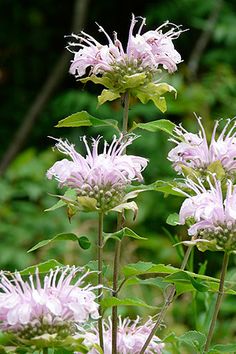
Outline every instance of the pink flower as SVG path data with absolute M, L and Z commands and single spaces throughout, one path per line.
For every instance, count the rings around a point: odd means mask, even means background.
M 109 209 L 117 205 L 123 200 L 125 189 L 132 181 L 136 180 L 141 181 L 142 177 L 141 172 L 146 167 L 148 160 L 138 156 L 124 154 L 126 147 L 132 143 L 135 137 L 129 136 L 125 141 L 122 136 L 118 139 L 114 136 L 113 140 L 110 147 L 105 140 L 103 150 L 99 154 L 99 145 L 101 138 L 93 139 L 92 149 L 89 148 L 86 137 L 82 137 L 88 154 L 84 157 L 75 150 L 74 145 L 70 145 L 67 141 L 63 141 L 60 139 L 55 139 L 59 142 L 55 145 L 60 152 L 71 157 L 72 161 L 64 159 L 55 163 L 47 172 L 47 176 L 50 180 L 54 176 L 59 182 L 60 186 L 66 186 L 75 189 L 79 196 L 87 196 L 96 199 L 98 208 Z
M 113 40 L 100 25 L 98 30 L 104 33 L 108 43 L 104 45 L 100 43 L 90 35 L 82 31 L 80 35 L 71 34 L 78 41 L 69 43 L 68 48 L 75 55 L 70 68 L 70 72 L 78 78 L 86 74 L 87 69 L 90 68 L 90 74 L 101 75 L 107 72 L 119 72 L 120 68 L 128 74 L 135 74 L 146 70 L 156 72 L 160 65 L 171 73 L 177 70 L 176 64 L 181 63 L 181 56 L 175 49 L 172 41 L 177 38 L 183 31 L 177 26 L 168 22 L 168 21 L 155 30 L 150 31 L 140 34 L 145 24 L 145 18 L 137 18 L 133 14 L 130 27 L 126 52 L 124 49 L 115 32 Z M 139 19 L 141 19 L 141 23 L 135 35 L 133 33 L 134 28 Z M 162 31 L 164 27 L 170 25 L 170 30 L 164 33 Z M 79 50 L 74 50 L 74 48 L 79 48 Z
M 141 350 L 144 343 L 151 331 L 154 325 L 153 321 L 150 319 L 143 325 L 141 325 L 139 317 L 134 321 L 132 321 L 128 318 L 123 319 L 119 318 L 117 340 L 117 350 L 119 354 L 138 354 Z M 82 334 L 85 338 L 84 343 L 88 348 L 96 344 L 99 345 L 99 339 L 98 330 L 94 325 L 91 328 L 87 330 L 80 328 Z M 104 334 L 104 354 L 111 354 L 112 352 L 111 346 L 112 340 L 112 327 L 111 318 L 109 318 L 108 321 L 103 324 Z M 164 345 L 160 339 L 156 336 L 154 336 L 145 352 L 147 354 L 161 354 L 163 349 Z M 98 354 L 99 352 L 93 347 L 87 354 Z
M 188 197 L 182 204 L 179 215 L 180 219 L 180 224 L 185 224 L 188 219 L 191 224 L 188 230 L 188 234 L 191 236 L 195 236 L 203 240 L 213 241 L 217 249 L 225 249 L 229 250 L 236 249 L 236 186 L 233 185 L 231 180 L 227 180 L 226 190 L 226 194 L 224 198 L 224 191 L 220 181 L 213 176 L 211 176 L 213 183 L 211 180 L 209 176 L 207 177 L 208 189 L 199 178 L 196 183 L 189 179 L 186 180 L 186 185 L 195 195 L 191 196 L 187 193 L 183 193 Z
M 82 269 L 66 266 L 68 267 L 51 270 L 49 274 L 45 276 L 43 281 L 41 282 L 38 270 L 35 274 L 35 281 L 31 274 L 28 281 L 24 281 L 18 272 L 7 277 L 2 271 L 0 274 L 0 330 L 11 332 L 22 338 L 30 339 L 32 337 L 47 334 L 67 335 L 74 334 L 75 323 L 83 323 L 90 318 L 96 319 L 99 317 L 98 310 L 98 304 L 95 302 L 96 296 L 93 290 L 97 288 L 90 285 L 82 287 L 83 281 L 89 273 L 88 271 L 72 284 L 72 280 Z
M 175 128 L 174 132 L 179 138 L 179 140 L 171 138 L 170 141 L 174 142 L 177 146 L 170 151 L 167 158 L 173 163 L 173 167 L 178 173 L 182 173 L 182 167 L 185 166 L 203 172 L 214 162 L 219 161 L 224 169 L 228 176 L 235 174 L 236 170 L 236 122 L 232 120 L 228 119 L 221 133 L 217 139 L 216 136 L 216 132 L 220 121 L 216 121 L 209 145 L 208 143 L 204 127 L 201 122 L 201 118 L 199 116 L 197 119 L 201 130 L 196 134 L 189 133 L 181 126 Z

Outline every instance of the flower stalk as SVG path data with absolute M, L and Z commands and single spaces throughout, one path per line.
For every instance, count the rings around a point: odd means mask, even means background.
M 118 291 L 119 268 L 120 264 L 121 241 L 118 240 L 117 242 L 116 240 L 115 251 L 113 270 L 113 292 L 112 290 L 113 297 L 117 297 Z M 112 307 L 112 354 L 117 354 L 117 337 L 118 321 L 118 317 L 117 306 Z M 128 123 L 129 105 L 130 95 L 128 91 L 127 90 L 123 97 L 123 101 L 124 107 L 123 115 L 122 132 L 124 136 L 127 133 L 128 129 Z M 118 215 L 117 224 L 117 230 L 123 228 L 124 218 L 123 213 Z
M 103 227 L 104 215 L 101 211 L 99 214 L 98 233 L 97 251 L 98 255 L 98 286 L 100 286 L 98 289 L 99 315 L 98 323 L 99 337 L 100 348 L 104 349 L 103 330 L 101 302 L 103 294 L 102 286 L 103 284 L 102 263 L 103 259 Z
M 207 352 L 208 352 L 209 348 L 213 335 L 216 322 L 217 318 L 220 308 L 222 301 L 222 300 L 224 293 L 224 286 L 225 278 L 227 270 L 229 259 L 229 253 L 225 251 L 222 265 L 221 274 L 219 288 L 216 302 L 214 311 L 209 330 L 206 342 L 204 349 L 204 353 Z
M 171 285 L 167 296 L 166 297 L 164 305 L 162 308 L 161 312 L 159 314 L 156 322 L 153 328 L 145 342 L 140 352 L 140 354 L 144 354 L 153 337 L 155 334 L 155 333 L 161 324 L 171 303 L 172 303 L 175 293 L 176 290 L 175 285 Z M 189 246 L 187 249 L 180 268 L 182 270 L 186 269 L 185 268 L 191 253 L 193 246 Z

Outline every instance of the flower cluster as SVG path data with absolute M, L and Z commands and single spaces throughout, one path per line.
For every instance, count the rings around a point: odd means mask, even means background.
M 55 335 L 59 339 L 75 333 L 75 324 L 84 322 L 91 318 L 96 319 L 99 317 L 98 310 L 98 305 L 96 302 L 96 296 L 93 290 L 97 288 L 89 285 L 82 287 L 83 281 L 89 272 L 84 273 L 73 285 L 71 280 L 76 277 L 82 270 L 77 267 L 67 267 L 51 270 L 49 274 L 45 276 L 42 283 L 37 269 L 35 276 L 35 280 L 31 274 L 28 281 L 24 281 L 18 272 L 7 277 L 2 271 L 0 275 L 0 330 L 12 333 L 18 336 L 22 339 L 29 339 L 47 334 Z
M 94 139 L 92 149 L 89 148 L 86 138 L 83 136 L 83 141 L 86 147 L 87 153 L 85 158 L 75 150 L 74 145 L 70 145 L 67 141 L 63 141 L 59 139 L 56 145 L 57 149 L 62 153 L 70 156 L 72 160 L 64 159 L 55 163 L 47 172 L 47 176 L 50 180 L 53 176 L 58 180 L 60 186 L 66 186 L 75 189 L 78 197 L 86 197 L 93 198 L 96 202 L 96 207 L 104 211 L 111 209 L 123 202 L 125 197 L 125 189 L 132 181 L 137 180 L 142 181 L 141 171 L 146 167 L 148 160 L 138 156 L 128 155 L 124 153 L 127 146 L 131 144 L 134 138 L 132 135 L 126 139 L 122 136 L 118 139 L 114 136 L 113 140 L 110 147 L 105 140 L 103 150 L 99 154 L 99 143 L 102 138 Z
M 175 128 L 174 132 L 179 139 L 170 138 L 170 140 L 178 145 L 170 151 L 167 158 L 172 162 L 175 170 L 179 173 L 183 173 L 185 167 L 190 168 L 203 174 L 205 173 L 210 165 L 218 161 L 223 168 L 227 177 L 231 177 L 235 175 L 236 171 L 236 122 L 229 119 L 225 125 L 224 128 L 218 138 L 216 138 L 216 134 L 219 121 L 216 121 L 209 145 L 208 143 L 205 130 L 201 122 L 201 117 L 197 118 L 200 130 L 197 134 L 190 133 L 181 126 Z
M 79 35 L 71 34 L 78 42 L 69 43 L 68 48 L 75 54 L 70 68 L 70 72 L 79 78 L 86 74 L 87 69 L 90 68 L 90 74 L 101 75 L 108 72 L 112 72 L 112 75 L 120 76 L 136 74 L 147 70 L 151 74 L 156 72 L 160 65 L 161 65 L 170 72 L 177 70 L 177 64 L 181 62 L 181 56 L 175 49 L 172 41 L 180 35 L 182 31 L 178 26 L 166 22 L 155 30 L 148 31 L 142 34 L 141 32 L 145 23 L 145 18 L 141 19 L 141 23 L 135 35 L 133 33 L 135 24 L 140 20 L 133 15 L 130 27 L 126 51 L 123 47 L 115 32 L 113 41 L 101 26 L 99 26 L 99 31 L 104 33 L 107 39 L 108 43 L 104 45 L 98 42 L 95 38 L 84 32 Z M 165 33 L 162 32 L 163 28 L 169 26 L 171 28 Z M 80 50 L 73 50 L 77 47 Z
M 195 241 L 198 245 L 199 249 L 204 250 L 206 249 L 231 251 L 236 249 L 236 186 L 234 186 L 230 180 L 227 181 L 226 190 L 224 192 L 221 182 L 211 175 L 212 180 L 207 176 L 207 188 L 200 179 L 197 179 L 197 183 L 188 178 L 186 181 L 186 186 L 194 193 L 193 197 L 186 193 L 187 198 L 183 203 L 180 210 L 180 224 L 185 224 L 188 219 L 191 225 L 188 230 L 188 235 L 197 237 Z
M 117 352 L 120 354 L 138 354 L 141 350 L 146 339 L 150 333 L 154 325 L 154 324 L 151 318 L 143 325 L 141 326 L 139 316 L 135 321 L 131 321 L 128 317 L 122 320 L 120 316 L 119 319 L 117 337 Z M 82 334 L 85 338 L 84 343 L 88 348 L 90 347 L 88 354 L 97 354 L 100 352 L 98 350 L 92 347 L 99 344 L 99 336 L 97 327 L 93 326 L 86 330 L 82 328 L 80 330 Z M 109 317 L 107 322 L 104 322 L 103 326 L 104 340 L 104 354 L 112 354 L 111 342 L 112 344 L 112 327 L 111 318 Z M 159 338 L 155 335 L 152 339 L 148 347 L 145 352 L 147 354 L 161 354 L 163 349 L 164 345 Z

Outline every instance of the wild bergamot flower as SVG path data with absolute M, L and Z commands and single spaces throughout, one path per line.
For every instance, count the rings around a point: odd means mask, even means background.
M 169 91 L 176 91 L 173 87 L 165 83 L 160 83 L 161 78 L 160 73 L 162 69 L 167 70 L 170 74 L 177 70 L 177 64 L 181 62 L 181 57 L 174 47 L 173 42 L 183 31 L 180 27 L 170 23 L 168 21 L 156 29 L 141 33 L 145 24 L 145 18 L 137 17 L 133 15 L 130 27 L 126 49 L 125 50 L 115 31 L 113 40 L 100 25 L 98 30 L 103 33 L 107 40 L 107 44 L 102 44 L 90 35 L 82 31 L 79 35 L 70 35 L 77 41 L 68 43 L 68 48 L 74 55 L 70 68 L 70 72 L 83 82 L 92 81 L 97 84 L 101 84 L 107 88 L 98 98 L 100 104 L 116 99 L 124 92 L 129 91 L 132 95 L 137 97 L 142 103 L 152 100 L 158 108 L 165 112 L 166 108 L 165 101 L 163 94 Z M 136 23 L 141 22 L 135 35 L 133 34 Z M 162 32 L 164 28 L 169 28 L 166 32 Z M 86 74 L 86 78 L 80 79 Z
M 126 147 L 131 144 L 134 139 L 134 136 L 122 137 L 118 138 L 114 137 L 110 147 L 105 140 L 103 148 L 99 153 L 99 144 L 102 138 L 92 139 L 92 148 L 89 147 L 86 137 L 82 137 L 88 154 L 84 157 L 75 150 L 74 146 L 65 141 L 57 138 L 56 148 L 62 153 L 70 156 L 71 160 L 65 159 L 56 162 L 47 172 L 47 176 L 50 180 L 54 176 L 58 181 L 60 186 L 66 186 L 76 190 L 77 200 L 83 200 L 80 198 L 90 198 L 95 202 L 94 209 L 105 211 L 112 209 L 122 203 L 126 202 L 131 195 L 126 193 L 126 187 L 130 185 L 133 180 L 142 181 L 142 170 L 147 166 L 148 160 L 142 157 L 124 154 Z

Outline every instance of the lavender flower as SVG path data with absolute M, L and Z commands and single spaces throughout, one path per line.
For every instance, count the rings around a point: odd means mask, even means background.
M 197 237 L 194 243 L 197 243 L 200 250 L 210 249 L 213 250 L 224 250 L 231 251 L 236 249 L 236 186 L 233 185 L 231 180 L 227 180 L 226 191 L 219 180 L 215 179 L 215 176 L 207 177 L 208 189 L 199 178 L 195 184 L 191 179 L 187 179 L 186 186 L 196 194 L 194 196 L 184 193 L 188 198 L 183 203 L 180 210 L 180 224 L 185 224 L 188 220 L 191 225 L 188 230 L 188 235 Z
M 89 285 L 82 287 L 83 281 L 90 272 L 85 273 L 71 285 L 72 280 L 77 274 L 81 272 L 81 269 L 67 266 L 68 267 L 51 270 L 49 274 L 45 276 L 42 283 L 37 269 L 35 275 L 35 281 L 31 274 L 28 281 L 24 281 L 18 272 L 7 277 L 2 271 L 0 274 L 0 329 L 14 334 L 23 339 L 29 339 L 47 334 L 54 335 L 58 338 L 63 338 L 74 333 L 75 329 L 75 324 L 87 321 L 90 317 L 94 319 L 98 319 L 98 304 L 95 302 L 96 296 L 93 291 L 96 287 Z
M 80 35 L 71 34 L 78 42 L 69 43 L 68 48 L 75 55 L 70 68 L 70 72 L 78 78 L 82 77 L 90 67 L 90 74 L 101 75 L 108 72 L 112 72 L 116 75 L 121 75 L 121 79 L 125 74 L 130 75 L 142 72 L 147 71 L 151 74 L 156 72 L 160 65 L 171 73 L 177 70 L 176 64 L 181 63 L 181 56 L 175 49 L 172 41 L 177 38 L 183 31 L 176 25 L 166 22 L 155 30 L 150 31 L 140 34 L 145 24 L 145 18 L 138 18 L 133 15 L 130 27 L 126 52 L 124 49 L 115 32 L 113 41 L 110 37 L 100 25 L 98 30 L 104 34 L 108 43 L 104 45 L 100 43 L 94 38 L 88 34 L 82 31 Z M 139 19 L 141 19 L 141 23 L 135 35 L 133 33 L 134 28 Z M 171 28 L 163 34 L 162 29 L 169 25 Z M 73 50 L 77 47 L 80 50 Z
M 119 354 L 138 354 L 141 350 L 144 343 L 147 337 L 150 333 L 152 329 L 154 324 L 150 318 L 144 325 L 141 326 L 139 316 L 135 321 L 131 321 L 128 317 L 123 320 L 119 318 L 117 338 L 117 350 Z M 85 337 L 84 344 L 89 348 L 91 348 L 87 354 L 99 354 L 98 350 L 91 347 L 99 344 L 99 339 L 98 330 L 94 325 L 91 328 L 87 330 L 80 328 L 81 334 Z M 108 322 L 103 323 L 104 335 L 104 354 L 112 354 L 111 342 L 112 344 L 112 327 L 111 318 L 108 318 Z M 145 352 L 147 354 L 161 354 L 163 349 L 164 345 L 161 341 L 157 336 L 153 336 L 153 337 L 148 347 Z
M 175 128 L 174 132 L 179 138 L 179 140 L 171 138 L 170 141 L 171 141 L 178 145 L 170 151 L 168 155 L 168 158 L 173 164 L 174 169 L 179 173 L 183 173 L 185 167 L 193 169 L 202 173 L 205 173 L 210 165 L 218 161 L 222 166 L 228 177 L 234 176 L 236 172 L 236 129 L 235 131 L 236 124 L 235 120 L 228 119 L 221 133 L 217 139 L 216 136 L 216 132 L 220 121 L 216 121 L 209 145 L 208 143 L 204 127 L 201 122 L 201 118 L 199 116 L 197 119 L 201 130 L 196 134 L 188 133 L 181 125 Z
M 106 211 L 122 203 L 125 199 L 125 189 L 132 181 L 136 180 L 141 181 L 142 177 L 141 173 L 148 163 L 147 159 L 137 156 L 124 154 L 126 147 L 132 143 L 135 137 L 129 136 L 125 142 L 122 136 L 118 139 L 114 136 L 113 140 L 110 147 L 105 140 L 103 151 L 99 154 L 99 143 L 102 138 L 93 139 L 92 149 L 89 148 L 86 138 L 83 136 L 83 141 L 86 147 L 87 153 L 86 158 L 74 150 L 74 145 L 70 145 L 67 141 L 63 141 L 60 139 L 55 139 L 59 142 L 55 145 L 61 153 L 71 156 L 72 161 L 65 159 L 56 162 L 47 172 L 47 176 L 50 180 L 53 176 L 58 180 L 60 186 L 66 186 L 75 189 L 78 197 L 87 197 L 95 199 L 97 208 Z

